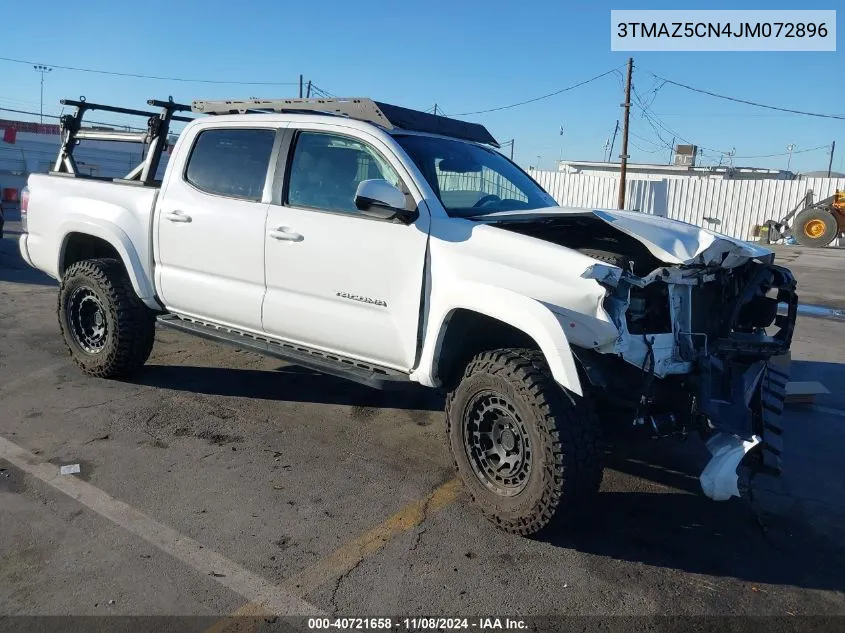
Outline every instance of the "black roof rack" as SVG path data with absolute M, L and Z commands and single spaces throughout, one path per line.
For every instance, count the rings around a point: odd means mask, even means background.
M 278 112 L 297 113 L 315 113 L 342 116 L 375 124 L 389 130 L 398 129 L 442 135 L 490 145 L 498 148 L 499 144 L 483 125 L 458 120 L 372 100 L 368 98 L 333 98 L 329 99 L 279 99 L 271 100 L 259 99 L 235 100 L 193 101 L 192 111 L 212 115 Z

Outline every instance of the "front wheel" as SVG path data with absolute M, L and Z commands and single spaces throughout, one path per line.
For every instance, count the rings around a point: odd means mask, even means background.
M 68 267 L 63 276 L 58 297 L 58 320 L 68 350 L 76 365 L 89 375 L 106 378 L 130 376 L 145 363 L 152 349 L 154 338 L 154 315 L 137 296 L 121 262 L 115 259 L 103 258 L 77 262 Z
M 505 531 L 523 535 L 533 534 L 552 524 L 576 517 L 588 509 L 599 488 L 602 477 L 602 455 L 600 430 L 588 402 L 564 390 L 555 382 L 541 352 L 527 349 L 503 349 L 480 353 L 470 361 L 460 383 L 448 396 L 446 406 L 447 429 L 455 464 L 466 489 L 488 519 Z

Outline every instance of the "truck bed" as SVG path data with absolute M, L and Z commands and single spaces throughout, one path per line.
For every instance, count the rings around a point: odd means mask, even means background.
M 138 264 L 137 270 L 143 270 L 146 279 L 132 279 L 141 297 L 154 295 L 151 280 L 153 258 L 151 233 L 154 206 L 159 192 L 159 188 L 116 181 L 42 174 L 32 174 L 28 182 L 30 196 L 27 214 L 27 232 L 22 235 L 20 246 L 22 256 L 30 264 L 57 279 L 61 277 L 65 249 L 69 236 L 74 233 L 81 233 L 101 238 L 110 243 L 129 262 Z M 148 245 L 139 248 L 134 245 Z

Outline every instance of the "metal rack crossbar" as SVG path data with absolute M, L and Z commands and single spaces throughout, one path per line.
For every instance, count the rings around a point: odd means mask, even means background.
M 143 161 L 120 180 L 145 185 L 153 184 L 160 162 L 162 153 L 167 147 L 167 138 L 172 121 L 188 122 L 194 120 L 190 117 L 178 116 L 173 113 L 192 111 L 190 106 L 173 102 L 172 98 L 166 101 L 152 99 L 147 101 L 148 105 L 160 108 L 159 112 L 130 109 L 87 102 L 83 96 L 79 100 L 61 99 L 60 104 L 75 107 L 75 113 L 64 115 L 60 118 L 61 142 L 59 154 L 50 173 L 71 176 L 80 175 L 73 154 L 80 140 L 95 140 L 129 142 L 149 145 Z M 147 130 L 143 132 L 82 128 L 84 113 L 95 110 L 137 116 L 148 117 Z
M 442 135 L 490 145 L 498 148 L 499 144 L 483 125 L 463 121 L 376 101 L 369 98 L 334 98 L 330 99 L 268 99 L 193 101 L 192 108 L 194 112 L 212 115 L 279 112 L 292 113 L 313 113 L 347 117 L 352 119 L 369 122 L 389 130 L 398 129 Z

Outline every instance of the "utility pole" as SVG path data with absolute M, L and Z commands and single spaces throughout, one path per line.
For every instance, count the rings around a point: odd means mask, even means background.
M 612 156 L 615 145 L 615 140 L 618 132 L 619 126 L 619 120 L 617 120 L 615 126 L 610 147 L 608 154 L 608 162 L 612 162 Z
M 510 159 L 513 160 L 513 156 L 514 148 L 513 150 L 514 138 L 509 140 L 501 143 L 500 148 L 504 147 L 505 145 L 509 145 L 510 147 Z
M 831 177 L 831 173 L 834 154 L 835 148 L 835 140 L 831 143 L 829 162 L 827 177 L 829 178 Z
M 511 139 L 510 146 L 511 144 L 510 151 L 510 157 L 511 161 L 513 161 L 514 153 L 514 147 L 515 139 Z
M 300 74 L 299 77 L 299 98 L 303 98 L 303 79 L 304 79 L 302 74 Z
M 43 103 L 44 81 L 44 75 L 52 71 L 52 68 L 40 64 L 38 65 L 34 65 L 33 67 L 35 71 L 41 73 L 40 86 L 40 124 L 43 124 Z
M 437 113 L 438 105 L 439 104 L 435 103 L 433 109 L 433 113 L 436 117 L 437 115 Z
M 633 63 L 633 58 L 629 58 L 627 65 L 626 81 L 625 88 L 625 102 L 622 104 L 624 108 L 623 126 L 622 147 L 620 156 L 621 157 L 619 191 L 617 209 L 624 209 L 625 203 L 625 196 L 627 169 L 629 128 L 629 120 L 631 101 L 630 97 Z
M 310 79 L 307 84 L 307 87 L 306 98 L 310 98 L 311 96 L 311 92 L 312 82 Z
M 561 161 L 562 163 L 563 157 L 563 139 L 561 138 L 559 154 L 558 167 L 559 168 Z M 564 135 L 564 127 L 561 123 L 560 128 L 560 136 L 563 137 Z
M 675 144 L 675 137 L 673 137 L 671 144 L 670 151 L 669 160 L 668 164 L 672 165 L 672 160 L 674 152 Z

